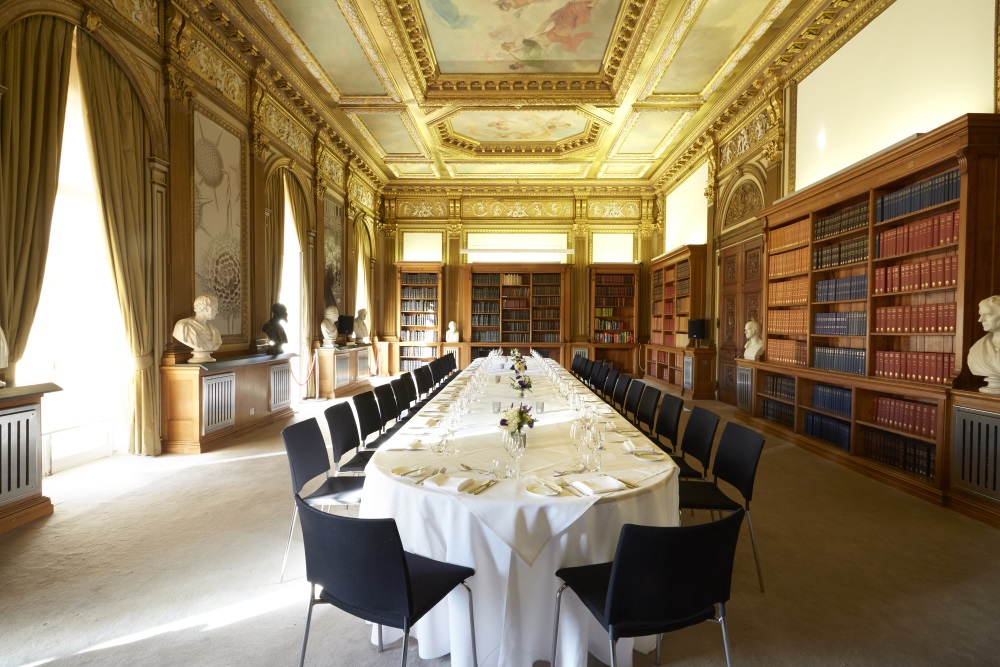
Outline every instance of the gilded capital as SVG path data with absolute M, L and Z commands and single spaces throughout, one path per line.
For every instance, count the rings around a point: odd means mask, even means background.
M 462 230 L 462 223 L 459 221 L 455 222 L 451 222 L 447 224 L 447 230 L 449 238 L 460 238 Z
M 397 228 L 395 223 L 386 221 L 381 221 L 376 223 L 376 228 L 379 235 L 387 239 L 394 239 L 396 236 Z
M 167 65 L 166 69 L 168 94 L 171 100 L 181 103 L 184 107 L 189 108 L 191 99 L 195 97 L 196 93 L 190 83 L 181 71 L 175 66 L 171 65 Z
M 578 238 L 585 238 L 589 236 L 590 228 L 588 221 L 584 220 L 579 220 L 574 222 L 573 229 L 574 236 Z
M 102 21 L 100 15 L 91 8 L 88 8 L 84 10 L 82 17 L 82 22 L 83 26 L 88 32 L 92 33 L 96 32 L 101 25 Z

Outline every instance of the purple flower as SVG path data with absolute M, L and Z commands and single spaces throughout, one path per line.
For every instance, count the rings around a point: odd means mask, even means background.
M 505 418 L 504 418 L 500 420 L 500 425 L 503 426 L 507 426 L 508 424 L 508 420 Z

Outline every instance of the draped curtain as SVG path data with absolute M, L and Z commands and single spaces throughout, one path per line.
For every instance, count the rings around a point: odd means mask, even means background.
M 284 183 L 280 171 L 274 171 L 266 182 L 265 204 L 267 211 L 267 221 L 265 245 L 266 251 L 268 275 L 267 285 L 269 306 L 279 301 L 281 275 L 283 259 L 284 209 Z M 265 314 L 265 319 L 270 318 L 270 312 Z
M 311 339 L 313 327 L 311 310 L 312 298 L 312 286 L 309 279 L 309 268 L 315 259 L 309 254 L 308 241 L 309 219 L 309 205 L 301 186 L 288 170 L 284 170 L 283 173 L 291 211 L 295 224 L 300 249 L 302 256 L 300 282 L 301 288 L 300 292 L 301 296 L 299 305 L 300 321 L 300 341 L 296 342 L 300 349 L 298 353 L 303 354 L 303 359 L 307 358 L 309 353 L 307 341 Z
M 59 167 L 72 49 L 73 25 L 52 16 L 31 16 L 10 26 L 0 39 L 0 83 L 6 88 L 0 108 L 0 326 L 8 338 L 10 366 L 6 375 L 10 381 L 14 379 L 17 361 L 23 356 L 40 297 L 58 181 Z
M 94 163 L 98 191 L 103 213 L 105 236 L 126 336 L 134 361 L 129 387 L 129 453 L 156 456 L 160 451 L 157 424 L 156 380 L 153 367 L 154 277 L 155 254 L 150 192 L 149 163 L 152 153 L 151 139 L 140 102 L 124 72 L 100 44 L 81 30 L 78 34 L 77 48 L 82 96 Z

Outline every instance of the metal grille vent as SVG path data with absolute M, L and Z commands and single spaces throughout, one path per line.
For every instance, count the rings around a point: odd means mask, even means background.
M 736 382 L 737 396 L 737 405 L 740 409 L 748 411 L 752 410 L 753 395 L 752 382 L 752 368 L 746 367 L 737 367 L 737 378 Z
M 270 366 L 270 410 L 272 411 L 286 407 L 291 404 L 291 371 L 290 364 L 286 363 Z
M 203 423 L 203 435 L 233 425 L 235 421 L 235 373 L 208 376 L 203 379 L 202 397 Z
M 952 478 L 952 486 L 996 500 L 1000 500 L 1000 486 L 998 486 L 998 442 L 1000 442 L 1000 415 L 956 406 L 953 411 Z
M 39 414 L 37 406 L 0 411 L 0 505 L 4 505 L 39 492 L 40 488 L 41 460 L 39 425 Z

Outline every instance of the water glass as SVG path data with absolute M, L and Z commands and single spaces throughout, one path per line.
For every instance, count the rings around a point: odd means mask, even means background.
M 589 447 L 584 450 L 583 455 L 583 464 L 585 469 L 589 472 L 599 472 L 601 469 L 601 451 L 596 447 Z
M 536 414 L 540 414 L 544 412 L 545 405 L 544 401 L 538 400 L 540 401 L 536 401 L 535 408 Z
M 494 414 L 499 414 L 501 409 L 501 402 L 499 401 L 493 401 L 492 404 L 492 410 Z

